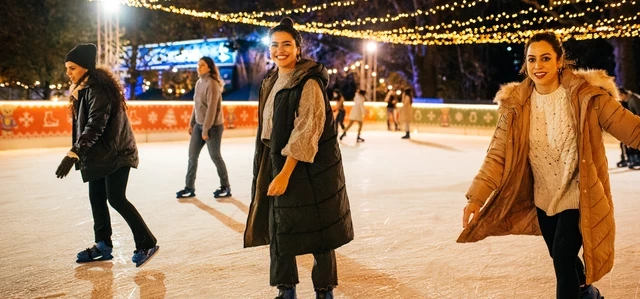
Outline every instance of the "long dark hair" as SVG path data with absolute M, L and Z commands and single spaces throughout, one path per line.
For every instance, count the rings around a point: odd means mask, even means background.
M 404 91 L 404 94 L 409 96 L 410 100 L 411 105 L 413 102 L 413 97 L 412 93 L 413 93 L 411 89 L 410 88 L 406 88 Z
M 95 69 L 90 69 L 80 78 L 76 84 L 80 84 L 88 77 L 86 85 L 97 90 L 99 92 L 105 93 L 108 100 L 113 101 L 114 106 L 123 110 L 127 109 L 122 87 L 119 81 L 111 71 L 105 68 L 100 67 Z M 70 108 L 74 116 L 76 115 L 78 101 L 72 98 L 70 101 Z
M 219 70 L 215 64 L 214 60 L 209 57 L 205 56 L 200 59 L 202 60 L 206 63 L 210 70 L 209 72 L 210 76 L 222 86 L 224 85 L 224 81 L 221 77 L 219 71 Z

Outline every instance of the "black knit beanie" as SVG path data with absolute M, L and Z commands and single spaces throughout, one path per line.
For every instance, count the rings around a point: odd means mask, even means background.
M 90 43 L 84 44 L 78 44 L 69 52 L 67 54 L 65 58 L 65 62 L 69 61 L 73 62 L 82 67 L 88 69 L 96 69 L 96 57 L 97 49 L 95 45 Z

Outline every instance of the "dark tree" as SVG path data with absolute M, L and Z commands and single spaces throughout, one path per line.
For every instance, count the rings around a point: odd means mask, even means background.
M 34 82 L 39 81 L 41 85 L 32 89 L 41 99 L 49 99 L 51 91 L 48 85 L 68 81 L 64 73 L 64 58 L 66 54 L 75 44 L 83 42 L 92 42 L 95 38 L 95 22 L 93 18 L 95 14 L 91 8 L 93 4 L 83 0 L 6 0 L 3 4 L 0 20 L 0 40 L 4 41 L 0 49 L 0 77 L 7 81 L 19 81 L 34 87 Z

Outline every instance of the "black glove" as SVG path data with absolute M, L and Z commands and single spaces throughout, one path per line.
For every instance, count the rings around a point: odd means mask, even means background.
M 56 171 L 56 176 L 61 179 L 68 175 L 69 171 L 78 160 L 77 158 L 73 158 L 68 156 L 65 156 L 58 167 Z

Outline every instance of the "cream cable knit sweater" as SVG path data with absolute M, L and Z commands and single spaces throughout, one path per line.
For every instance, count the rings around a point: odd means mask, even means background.
M 568 209 L 579 209 L 578 163 L 577 138 L 570 101 L 564 88 L 560 86 L 557 90 L 549 94 L 541 95 L 534 89 L 531 98 L 530 144 L 529 159 L 533 171 L 534 181 L 534 200 L 537 207 L 545 211 L 549 217 Z

